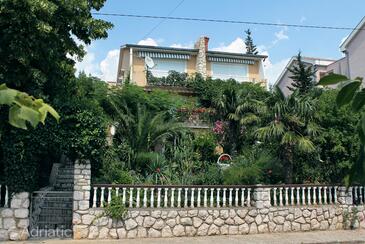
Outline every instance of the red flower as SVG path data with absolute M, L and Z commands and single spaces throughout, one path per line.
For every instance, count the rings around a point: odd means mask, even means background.
M 160 168 L 157 168 L 156 171 L 158 173 L 160 173 L 161 169 L 160 171 Z

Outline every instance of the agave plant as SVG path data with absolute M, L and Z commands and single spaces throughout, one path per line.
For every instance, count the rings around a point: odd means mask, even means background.
M 308 97 L 300 96 L 295 92 L 287 98 L 278 88 L 273 93 L 269 110 L 266 126 L 260 128 L 256 130 L 256 135 L 258 140 L 272 143 L 275 142 L 279 145 L 278 151 L 279 157 L 284 164 L 286 180 L 286 183 L 292 183 L 293 179 L 294 154 L 296 150 L 306 153 L 310 153 L 315 151 L 315 147 L 310 137 L 317 135 L 319 133 L 320 129 L 315 122 L 315 101 Z

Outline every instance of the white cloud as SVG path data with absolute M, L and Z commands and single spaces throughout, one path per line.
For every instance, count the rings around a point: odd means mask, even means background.
M 244 53 L 246 50 L 246 46 L 243 39 L 238 37 L 233 41 L 230 44 L 226 45 L 223 42 L 219 47 L 215 48 L 212 48 L 212 50 L 217 51 L 229 52 L 238 53 Z
M 119 51 L 118 49 L 114 49 L 114 50 L 109 51 L 105 59 L 100 62 L 100 69 L 101 73 L 100 77 L 102 80 L 109 81 L 116 81 L 119 56 Z
M 284 40 L 285 39 L 289 39 L 288 35 L 285 33 L 286 31 L 285 29 L 281 29 L 279 32 L 275 32 L 276 41 Z
M 280 62 L 273 63 L 269 60 L 271 59 L 266 59 L 264 63 L 264 67 L 265 77 L 268 81 L 269 86 L 270 85 L 273 85 L 276 81 L 281 73 L 285 68 L 290 59 L 291 58 L 287 58 L 285 59 L 278 61 Z
M 188 48 L 193 48 L 194 45 L 191 43 L 185 45 L 185 44 L 176 43 L 171 45 L 170 46 L 170 47 L 177 48 L 185 48 L 190 49 Z
M 75 67 L 77 71 L 77 73 L 84 72 L 87 74 L 92 74 L 90 75 L 98 76 L 99 74 L 99 68 L 97 64 L 95 62 L 95 53 L 92 51 L 93 47 L 92 45 L 88 46 L 86 46 L 83 44 L 81 45 L 83 45 L 86 52 L 85 56 L 83 57 L 82 61 L 78 61 L 75 57 L 74 59 L 76 62 Z
M 158 41 L 155 40 L 151 38 L 147 38 L 143 40 L 141 40 L 136 44 L 141 45 L 145 45 L 154 46 L 158 46 Z

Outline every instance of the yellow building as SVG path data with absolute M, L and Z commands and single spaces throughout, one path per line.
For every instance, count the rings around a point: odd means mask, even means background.
M 128 44 L 121 46 L 118 67 L 118 73 L 117 82 L 122 83 L 128 79 L 133 84 L 140 86 L 147 86 L 145 57 L 149 57 L 153 59 L 155 66 L 150 69 L 153 76 L 158 77 L 166 76 L 170 70 L 192 74 L 199 73 L 204 77 L 218 78 L 224 80 L 232 78 L 240 82 L 248 82 L 259 83 L 266 87 L 266 82 L 263 70 L 263 61 L 268 57 L 263 55 L 253 55 L 215 51 L 208 50 L 209 37 L 201 37 L 196 43 L 193 49 L 151 46 Z

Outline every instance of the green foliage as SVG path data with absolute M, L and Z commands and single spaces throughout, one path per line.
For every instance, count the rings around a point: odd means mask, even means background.
M 154 77 L 150 71 L 148 72 L 147 79 L 149 85 L 162 86 L 175 86 L 188 87 L 191 85 L 188 79 L 188 74 L 186 73 L 180 73 L 176 71 L 170 70 L 167 76 L 165 77 Z
M 193 144 L 195 152 L 198 153 L 203 161 L 215 162 L 216 161 L 218 156 L 214 152 L 217 145 L 217 140 L 214 134 L 210 133 L 203 133 L 196 135 L 196 136 L 193 141 Z
M 300 52 L 299 52 L 296 58 L 297 63 L 294 67 L 290 68 L 288 68 L 289 72 L 291 72 L 292 75 L 288 78 L 291 78 L 293 81 L 289 87 L 288 85 L 288 89 L 292 91 L 298 90 L 299 94 L 306 94 L 315 86 L 314 82 L 314 78 L 316 71 L 316 70 L 312 65 L 308 65 L 304 62 L 302 61 L 302 57 Z
M 40 122 L 44 125 L 48 113 L 50 113 L 58 122 L 60 117 L 58 113 L 48 104 L 44 103 L 42 99 L 36 99 L 23 92 L 20 92 L 14 89 L 10 89 L 4 84 L 0 84 L 0 105 L 6 105 L 10 106 L 9 111 L 9 122 L 12 126 L 23 129 L 27 129 L 27 125 L 26 122 L 29 122 L 35 129 Z
M 115 220 L 123 220 L 127 217 L 128 209 L 124 206 L 122 196 L 117 196 L 113 195 L 109 204 L 106 205 L 106 207 L 104 207 L 105 215 Z

